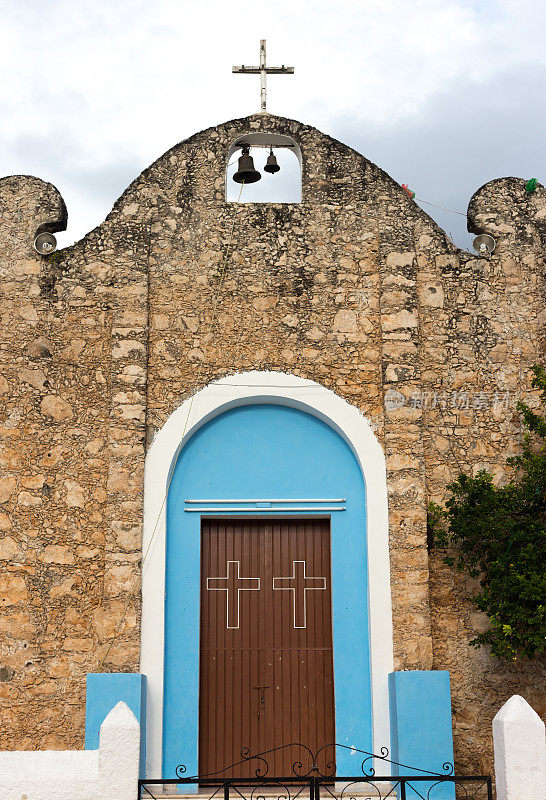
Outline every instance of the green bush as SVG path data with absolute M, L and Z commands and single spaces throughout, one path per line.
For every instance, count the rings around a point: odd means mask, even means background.
M 526 430 L 521 454 L 507 460 L 515 469 L 515 478 L 505 486 L 495 486 L 491 474 L 484 470 L 472 477 L 461 473 L 448 488 L 451 494 L 444 507 L 433 503 L 429 507 L 429 526 L 435 547 L 450 548 L 454 555 L 445 557 L 445 563 L 480 580 L 480 589 L 472 598 L 478 608 L 489 616 L 490 628 L 477 636 L 469 643 L 474 646 L 490 645 L 492 654 L 499 658 L 514 660 L 519 657 L 533 658 L 545 651 L 546 642 L 546 417 L 520 402 L 517 406 Z M 541 390 L 542 401 L 546 405 L 546 374 L 540 366 L 534 366 L 533 386 Z

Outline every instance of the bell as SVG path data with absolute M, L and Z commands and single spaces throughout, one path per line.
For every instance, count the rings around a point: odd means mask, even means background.
M 245 184 L 255 183 L 261 179 L 261 175 L 254 167 L 253 159 L 249 154 L 249 145 L 242 145 L 242 153 L 238 160 L 238 171 L 233 176 L 233 180 L 238 183 Z
M 264 170 L 269 173 L 273 174 L 279 171 L 280 169 L 275 156 L 273 153 L 272 149 L 270 149 L 270 153 L 267 159 L 266 166 L 265 164 Z

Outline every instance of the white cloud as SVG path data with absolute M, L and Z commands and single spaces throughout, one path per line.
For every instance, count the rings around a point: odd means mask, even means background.
M 129 0 L 15 0 L 3 4 L 0 105 L 2 119 L 0 173 L 31 172 L 56 183 L 68 202 L 70 227 L 64 241 L 76 239 L 100 222 L 130 179 L 176 142 L 205 127 L 258 110 L 258 77 L 231 75 L 232 64 L 257 63 L 259 38 L 267 38 L 269 62 L 295 65 L 295 76 L 269 78 L 269 110 L 296 118 L 330 132 L 345 128 L 347 142 L 364 141 L 380 130 L 393 147 L 403 148 L 406 132 L 418 129 L 426 121 L 441 132 L 443 127 L 429 117 L 432 108 L 450 116 L 440 99 L 448 96 L 455 105 L 450 123 L 462 134 L 479 119 L 486 132 L 489 124 L 483 110 L 506 103 L 499 82 L 516 73 L 530 78 L 519 82 L 529 112 L 523 124 L 532 127 L 542 97 L 532 78 L 546 61 L 541 37 L 546 19 L 546 8 L 535 0 L 483 2 L 467 0 L 372 0 L 279 0 L 274 4 L 239 6 L 217 1 Z M 463 92 L 472 84 L 494 94 L 482 101 L 477 91 L 470 97 Z M 414 164 L 425 164 L 426 155 L 415 141 Z M 440 204 L 446 191 L 439 180 L 436 198 Z

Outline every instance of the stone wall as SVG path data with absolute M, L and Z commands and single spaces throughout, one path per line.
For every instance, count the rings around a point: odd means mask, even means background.
M 2 378 L 0 384 L 6 412 L 1 434 L 0 600 L 6 611 L 1 620 L 0 747 L 74 746 L 82 742 L 84 679 L 88 671 L 138 670 L 142 497 L 142 472 L 146 445 L 179 403 L 215 378 L 251 369 L 281 371 L 312 379 L 335 391 L 369 417 L 386 452 L 389 480 L 391 563 L 396 669 L 451 669 L 458 768 L 491 770 L 490 726 L 475 722 L 492 715 L 508 695 L 517 691 L 534 703 L 539 665 L 506 667 L 465 646 L 472 627 L 483 625 L 437 553 L 428 554 L 425 504 L 443 498 L 446 485 L 459 469 L 486 466 L 504 478 L 506 457 L 515 451 L 522 435 L 513 403 L 519 396 L 530 400 L 530 366 L 543 356 L 543 241 L 546 218 L 545 189 L 526 195 L 522 179 L 508 178 L 486 184 L 470 201 L 470 228 L 493 234 L 498 246 L 491 259 L 460 252 L 392 179 L 355 151 L 298 122 L 260 114 L 199 133 L 166 153 L 128 188 L 104 223 L 75 245 L 44 259 L 30 249 L 36 230 L 59 230 L 65 223 L 64 205 L 54 187 L 24 176 L 0 180 L 0 201 L 11 216 L 9 234 L 0 233 Z M 262 130 L 289 136 L 302 149 L 302 204 L 225 203 L 225 158 L 235 138 Z
M 449 398 L 445 408 L 429 409 L 425 426 L 427 497 L 438 502 L 445 496 L 445 485 L 460 470 L 475 474 L 481 468 L 489 469 L 501 482 L 510 476 L 505 459 L 517 453 L 522 434 L 516 403 L 520 398 L 533 405 L 539 401 L 535 392 L 530 391 L 528 365 L 544 361 L 544 243 L 546 239 L 546 208 L 544 190 L 528 196 L 523 190 L 524 181 L 512 177 L 486 183 L 472 198 L 468 210 L 469 228 L 477 233 L 490 233 L 498 242 L 492 259 L 461 258 L 445 265 L 442 273 L 443 313 L 429 318 L 423 332 L 430 344 L 427 361 L 443 387 L 456 390 L 467 389 L 474 401 L 455 410 Z M 472 649 L 467 642 L 489 626 L 486 615 L 478 611 L 469 599 L 478 583 L 443 565 L 443 553 L 433 550 L 430 557 L 434 668 L 451 670 L 454 740 L 456 764 L 482 772 L 492 772 L 491 722 L 501 705 L 514 693 L 522 694 L 539 713 L 546 714 L 543 686 L 545 678 L 544 661 L 509 663 L 492 658 L 488 648 Z
M 138 597 L 130 594 L 139 587 L 141 489 L 144 452 L 144 399 L 147 317 L 146 235 L 98 229 L 79 246 L 43 259 L 32 250 L 32 221 L 46 201 L 58 197 L 49 220 L 59 220 L 54 230 L 65 224 L 57 210 L 65 207 L 54 188 L 22 175 L 0 182 L 2 200 L 16 198 L 16 208 L 26 208 L 25 227 L 16 228 L 22 243 L 2 257 L 1 345 L 2 349 L 2 409 L 0 463 L 0 553 L 4 563 L 0 576 L 1 638 L 0 727 L 3 733 L 0 748 L 71 747 L 82 745 L 86 672 L 98 670 L 106 654 L 110 669 L 138 670 Z M 114 633 L 122 634 L 109 646 Z M 120 632 L 116 623 L 125 617 Z

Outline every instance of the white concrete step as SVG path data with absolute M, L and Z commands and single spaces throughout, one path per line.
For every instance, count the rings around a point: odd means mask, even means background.
M 263 797 L 267 800 L 293 800 L 297 794 L 297 800 L 309 800 L 309 787 L 296 786 L 286 786 L 290 793 L 290 798 L 279 786 L 275 792 L 270 787 L 257 787 L 253 795 L 251 787 L 239 787 L 230 789 L 230 800 L 258 800 Z M 149 788 L 155 798 L 162 800 L 209 800 L 212 796 L 216 787 L 199 788 L 195 793 L 178 792 L 174 791 L 172 786 L 150 786 Z M 376 785 L 379 791 L 375 792 L 373 786 L 352 788 L 348 796 L 352 798 L 366 798 L 383 797 L 389 793 L 390 785 L 384 783 Z M 339 800 L 341 800 L 342 784 L 335 787 L 321 788 L 320 800 L 334 800 L 333 795 Z M 213 800 L 224 800 L 223 788 L 220 788 L 214 796 Z M 143 789 L 141 793 L 142 800 L 152 800 L 150 795 Z M 389 800 L 396 800 L 396 793 L 389 794 Z

